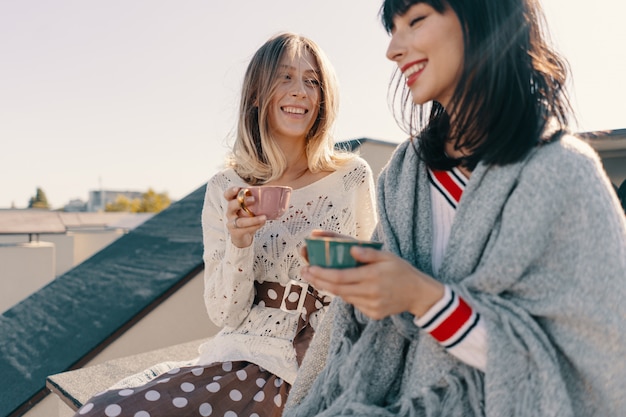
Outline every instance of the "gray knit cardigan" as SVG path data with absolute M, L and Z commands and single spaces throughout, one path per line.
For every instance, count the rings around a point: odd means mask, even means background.
M 375 322 L 338 298 L 333 302 L 325 330 L 319 330 L 290 395 L 284 416 L 488 416 L 492 417 L 607 416 L 626 416 L 626 220 L 597 155 L 587 144 L 573 137 L 567 136 L 533 151 L 523 162 L 502 166 L 477 165 L 458 206 L 443 264 L 436 278 L 449 285 L 482 315 L 488 330 L 488 362 L 484 373 L 459 361 L 413 323 L 413 316 L 406 313 Z M 396 253 L 426 273 L 432 274 L 431 258 L 432 224 L 429 186 L 425 167 L 408 141 L 400 145 L 378 180 L 378 198 L 380 221 L 373 238 L 384 241 L 384 249 Z

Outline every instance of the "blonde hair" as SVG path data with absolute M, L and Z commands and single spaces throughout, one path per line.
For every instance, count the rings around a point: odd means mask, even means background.
M 313 172 L 332 171 L 355 155 L 335 149 L 330 131 L 335 121 L 338 109 L 338 87 L 334 70 L 322 50 L 311 39 L 292 33 L 281 33 L 271 38 L 258 49 L 252 58 L 245 73 L 242 89 L 236 137 L 232 152 L 228 159 L 228 165 L 232 167 L 240 177 L 250 184 L 263 184 L 276 179 L 282 175 L 287 166 L 286 158 L 279 147 L 272 139 L 269 126 L 268 107 L 275 91 L 279 63 L 286 54 L 297 57 L 308 51 L 314 57 L 319 68 L 320 99 L 318 116 L 307 135 L 306 152 L 309 170 Z

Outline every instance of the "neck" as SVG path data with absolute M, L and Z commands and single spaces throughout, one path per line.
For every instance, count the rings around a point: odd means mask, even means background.
M 291 181 L 299 178 L 303 176 L 308 170 L 308 160 L 304 149 L 295 156 L 289 157 L 287 159 L 287 166 L 282 176 L 283 178 Z

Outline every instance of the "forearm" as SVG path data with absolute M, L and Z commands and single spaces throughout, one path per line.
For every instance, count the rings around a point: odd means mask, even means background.
M 216 325 L 221 326 L 227 325 L 233 327 L 237 326 L 250 311 L 254 295 L 253 246 L 245 248 L 237 248 L 232 244 L 228 230 L 225 224 L 227 204 L 223 196 L 223 189 L 212 182 L 208 183 L 202 215 L 204 253 L 203 257 L 205 266 L 204 275 L 204 301 L 210 318 Z
M 444 296 L 422 315 L 415 318 L 415 324 L 427 332 L 445 348 L 448 352 L 469 365 L 485 371 L 487 359 L 487 331 L 481 316 L 449 287 L 445 286 Z
M 253 248 L 251 247 L 241 249 L 234 246 L 229 242 L 221 259 L 218 253 L 209 258 L 205 258 L 205 271 L 204 280 L 205 284 L 204 299 L 208 314 L 212 321 L 219 326 L 227 325 L 233 327 L 239 325 L 250 311 L 254 297 Z

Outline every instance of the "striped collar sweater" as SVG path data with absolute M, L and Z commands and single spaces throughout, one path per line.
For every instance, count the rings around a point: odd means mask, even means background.
M 384 247 L 445 284 L 486 320 L 488 354 L 484 372 L 452 355 L 438 340 L 414 322 L 415 317 L 406 313 L 380 320 L 370 320 L 336 297 L 329 312 L 334 317 L 329 332 L 319 330 L 291 392 L 284 416 L 344 415 L 348 413 L 367 416 L 450 415 L 501 417 L 626 415 L 626 400 L 622 382 L 626 380 L 626 302 L 626 220 L 597 155 L 586 143 L 565 134 L 561 139 L 537 148 L 521 162 L 504 166 L 477 165 L 458 202 L 441 266 L 436 274 L 433 267 L 433 214 L 427 170 L 408 141 L 399 146 L 378 180 L 379 223 L 373 238 L 383 240 Z

